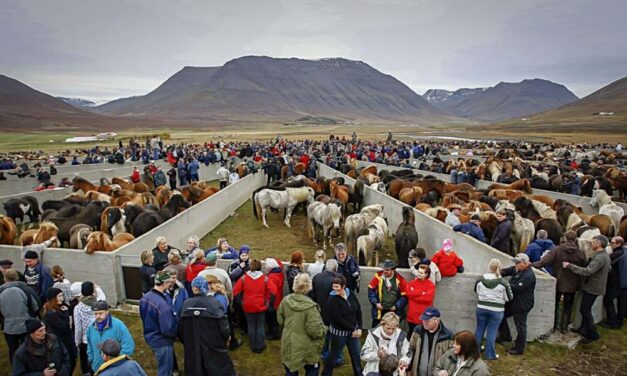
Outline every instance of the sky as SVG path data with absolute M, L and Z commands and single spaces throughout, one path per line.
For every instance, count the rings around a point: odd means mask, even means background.
M 0 6 L 0 73 L 19 80 L 39 90 L 53 95 L 105 100 L 148 93 L 185 66 L 219 66 L 233 59 L 248 55 L 313 59 L 339 57 L 366 62 L 381 72 L 392 75 L 420 94 L 431 88 L 454 90 L 463 87 L 487 87 L 502 82 L 517 82 L 527 78 L 542 78 L 563 84 L 580 97 L 627 75 L 627 0 L 567 1 L 543 0 L 360 0 L 308 1 L 170 0 L 74 0 L 3 0 Z

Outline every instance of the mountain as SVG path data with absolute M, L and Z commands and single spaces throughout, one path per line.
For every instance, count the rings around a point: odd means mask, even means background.
M 510 83 L 502 82 L 493 87 L 473 89 L 460 89 L 452 93 L 448 94 L 441 90 L 429 90 L 424 94 L 430 98 L 429 102 L 435 106 L 457 116 L 486 121 L 494 121 L 513 118 L 520 118 L 559 107 L 579 99 L 563 85 L 540 79 L 529 79 L 516 83 Z
M 96 103 L 90 100 L 80 98 L 58 97 L 57 98 L 65 102 L 66 103 L 79 108 L 91 107 L 96 106 Z
M 430 123 L 448 121 L 452 118 L 430 104 L 394 77 L 382 73 L 363 62 L 338 58 L 315 60 L 273 58 L 260 56 L 248 56 L 232 60 L 220 67 L 186 67 L 174 75 L 153 91 L 144 96 L 116 100 L 94 108 L 97 112 L 128 117 L 147 117 L 196 121 L 250 121 L 255 122 L 292 121 L 305 117 L 322 117 L 339 121 L 394 122 L 426 122 Z

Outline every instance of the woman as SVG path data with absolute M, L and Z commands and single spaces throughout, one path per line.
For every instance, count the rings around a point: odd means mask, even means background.
M 73 295 L 71 291 L 71 284 L 69 280 L 65 279 L 63 270 L 61 266 L 57 265 L 53 265 L 51 269 L 51 275 L 54 282 L 53 286 L 62 290 L 64 294 L 64 301 L 69 304 L 72 299 L 73 299 Z
M 247 245 L 243 245 L 240 249 L 238 258 L 232 262 L 229 268 L 229 276 L 233 286 L 244 274 L 250 270 L 250 247 Z M 233 328 L 236 324 L 242 329 L 242 335 L 247 335 L 247 324 L 245 315 L 241 303 L 241 299 L 233 299 L 233 309 L 230 313 L 230 318 Z
M 184 253 L 187 255 L 185 262 L 188 265 L 193 257 L 193 253 L 198 249 L 202 249 L 200 247 L 200 241 L 198 237 L 193 235 L 188 238 L 188 239 L 186 243 L 186 249 Z
M 329 327 L 330 339 L 330 352 L 324 363 L 323 376 L 329 376 L 333 374 L 334 362 L 342 352 L 345 346 L 348 346 L 354 376 L 360 376 L 362 372 L 360 360 L 360 339 L 362 332 L 362 315 L 360 306 L 354 293 L 346 288 L 346 279 L 342 276 L 333 279 L 331 295 L 326 304 L 326 312 L 330 323 Z
M 277 313 L 278 324 L 283 328 L 281 346 L 281 358 L 287 376 L 298 376 L 299 370 L 304 368 L 306 376 L 317 376 L 319 369 L 318 364 L 324 341 L 325 331 L 319 308 L 315 302 L 307 295 L 312 288 L 312 282 L 308 274 L 299 274 L 294 279 L 293 294 L 288 295 L 280 304 Z
M 480 358 L 479 348 L 472 333 L 468 331 L 460 331 L 454 337 L 454 346 L 438 359 L 435 365 L 433 375 L 438 376 L 489 376 L 490 374 L 488 367 Z
M 168 262 L 168 258 L 169 252 L 173 249 L 177 249 L 170 246 L 166 238 L 162 236 L 156 237 L 156 246 L 152 251 L 154 258 L 153 266 L 157 271 L 161 271 L 165 266 Z
M 64 294 L 62 290 L 58 288 L 52 287 L 46 291 L 46 302 L 43 308 L 44 320 L 47 330 L 58 337 L 68 351 L 70 362 L 70 374 L 72 374 L 76 365 L 77 349 L 74 339 L 74 332 L 72 327 L 71 314 L 68 305 L 64 303 Z
M 291 254 L 291 258 L 290 263 L 287 267 L 285 272 L 287 280 L 289 293 L 293 293 L 293 283 L 296 276 L 301 273 L 304 273 L 304 267 L 303 262 L 304 256 L 302 251 L 296 251 Z
M 408 260 L 412 274 L 417 275 L 417 268 L 411 266 L 421 265 L 423 264 L 429 266 L 430 270 L 430 274 L 429 279 L 435 284 L 439 283 L 441 279 L 441 274 L 439 269 L 437 265 L 428 258 L 427 258 L 425 249 L 421 247 L 417 247 L 416 249 L 409 252 L 409 256 Z
M 283 298 L 284 285 L 285 283 L 284 268 L 282 262 L 276 258 L 265 258 L 265 265 L 268 279 L 276 286 L 277 293 L 273 304 L 266 314 L 266 322 L 268 326 L 268 334 L 267 338 L 271 340 L 280 339 L 280 331 L 276 316 L 276 311 Z
M 210 253 L 215 252 L 218 258 L 225 259 L 237 259 L 239 255 L 236 249 L 230 246 L 226 238 L 219 238 L 216 244 L 216 246 L 212 247 L 206 251 L 206 254 Z
M 212 275 L 206 275 L 205 278 L 207 280 L 209 288 L 209 295 L 214 297 L 221 305 L 224 311 L 224 312 L 228 312 L 229 305 L 228 296 L 226 290 L 224 286 L 216 276 Z
M 142 285 L 142 295 L 147 293 L 153 288 L 154 284 L 154 278 L 157 271 L 153 265 L 154 259 L 153 252 L 146 250 L 141 253 L 140 259 L 143 265 L 140 268 L 141 277 Z
M 78 346 L 80 361 L 81 371 L 84 375 L 93 373 L 88 357 L 87 332 L 90 324 L 94 322 L 95 316 L 92 307 L 95 302 L 100 299 L 97 298 L 95 285 L 89 281 L 82 282 L 84 283 L 76 282 L 72 285 L 75 290 L 75 284 L 79 284 L 78 289 L 79 301 L 74 310 L 74 336 L 75 342 Z
M 234 297 L 241 296 L 242 305 L 247 321 L 248 334 L 251 350 L 256 353 L 260 353 L 266 348 L 265 341 L 265 315 L 267 310 L 272 306 L 277 295 L 277 289 L 275 284 L 261 272 L 262 265 L 259 260 L 252 260 L 250 263 L 250 269 L 235 285 L 233 292 Z
M 477 282 L 475 286 L 475 291 L 478 296 L 478 301 L 476 313 L 477 323 L 475 335 L 477 346 L 481 346 L 481 342 L 486 331 L 486 349 L 485 356 L 486 360 L 494 360 L 500 358 L 495 349 L 495 342 L 498 328 L 504 316 L 504 311 L 505 303 L 511 300 L 513 296 L 508 282 L 500 276 L 501 262 L 497 259 L 492 259 L 488 265 L 489 272 L 484 274 Z
M 320 273 L 323 271 L 326 257 L 326 252 L 323 250 L 318 250 L 315 254 L 315 263 L 309 265 L 307 271 L 311 278 Z
M 175 272 L 177 277 L 177 281 L 184 284 L 186 281 L 186 272 L 187 264 L 183 263 L 181 257 L 179 250 L 174 249 L 169 252 L 168 258 L 168 264 L 166 264 L 163 270 L 170 272 Z
M 186 281 L 187 279 L 186 288 L 191 297 L 191 282 L 200 272 L 206 268 L 205 257 L 205 252 L 201 249 L 196 249 L 192 255 L 190 262 L 187 266 L 186 271 Z
M 361 358 L 366 364 L 363 370 L 364 376 L 372 372 L 378 372 L 380 360 L 391 354 L 396 355 L 400 360 L 400 367 L 404 369 L 410 364 L 410 348 L 406 333 L 399 328 L 399 317 L 393 312 L 388 312 L 383 316 L 379 325 L 370 331 L 361 351 Z M 398 376 L 398 371 L 393 374 Z
M 435 285 L 429 278 L 431 270 L 428 265 L 419 265 L 417 271 L 417 275 L 415 279 L 407 283 L 406 287 L 406 291 L 408 302 L 407 320 L 409 327 L 409 333 L 413 333 L 415 327 L 421 323 L 420 317 L 427 307 L 433 306 L 433 304 L 435 293 Z

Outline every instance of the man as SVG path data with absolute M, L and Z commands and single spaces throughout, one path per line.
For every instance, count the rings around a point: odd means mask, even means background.
M 396 263 L 391 260 L 385 260 L 380 266 L 383 270 L 376 273 L 368 285 L 368 298 L 372 306 L 372 316 L 373 320 L 372 327 L 376 327 L 385 313 L 389 312 L 393 312 L 402 317 L 404 316 L 404 308 L 407 303 L 405 288 L 406 281 L 401 275 L 396 272 Z
M 506 351 L 512 355 L 523 355 L 527 337 L 527 317 L 534 305 L 534 297 L 536 282 L 535 274 L 531 266 L 529 257 L 523 253 L 519 253 L 514 259 L 515 265 L 501 270 L 501 276 L 512 276 L 509 282 L 513 295 L 513 299 L 505 304 L 505 315 L 499 327 L 500 340 L 509 342 L 512 339 L 507 318 L 513 316 L 517 334 L 514 347 Z
M 13 376 L 24 375 L 65 376 L 71 376 L 70 371 L 70 359 L 67 351 L 58 338 L 52 334 L 47 334 L 45 324 L 40 319 L 28 318 L 24 324 L 26 329 L 26 339 L 16 351 L 12 367 Z
M 15 352 L 21 343 L 23 343 L 26 336 L 26 332 L 25 321 L 29 318 L 36 317 L 40 306 L 38 300 L 37 296 L 32 289 L 27 286 L 26 283 L 19 281 L 17 270 L 9 269 L 3 272 L 4 283 L 0 288 L 0 314 L 5 319 L 1 322 L 4 335 L 8 348 L 9 361 L 12 361 Z
M 214 252 L 208 253 L 205 259 L 207 265 L 206 269 L 202 271 L 197 275 L 204 278 L 209 275 L 213 275 L 224 285 L 229 301 L 232 301 L 233 297 L 232 292 L 232 285 L 230 277 L 228 273 L 224 270 L 218 267 L 217 266 L 217 254 Z
M 153 176 L 153 180 L 155 187 L 164 186 L 166 185 L 166 176 L 160 166 L 157 166 L 157 170 L 154 174 Z
M 158 369 L 157 376 L 171 376 L 174 366 L 174 356 L 173 341 L 177 333 L 177 321 L 174 313 L 173 308 L 165 294 L 172 282 L 169 273 L 160 270 L 155 276 L 155 284 L 153 288 L 140 299 L 140 314 L 143 324 L 143 331 L 146 342 L 153 350 L 157 359 Z
M 499 210 L 496 214 L 499 223 L 493 234 L 490 244 L 491 246 L 504 253 L 509 254 L 511 253 L 511 244 L 510 242 L 512 230 L 512 223 L 507 216 L 507 212 L 504 210 Z
M 193 296 L 184 302 L 179 329 L 180 337 L 185 349 L 185 375 L 196 375 L 235 376 L 236 374 L 233 364 L 227 350 L 230 332 L 228 319 L 218 301 L 214 298 L 207 295 L 209 288 L 208 284 L 204 277 L 197 276 L 192 282 L 192 292 Z
M 462 207 L 458 205 L 454 204 L 448 206 L 449 212 L 445 220 L 445 224 L 449 225 L 449 226 L 453 227 L 457 225 L 461 225 L 461 223 L 458 217 L 458 216 L 461 211 Z
M 238 173 L 237 173 L 233 167 L 231 167 L 231 169 L 229 177 L 229 185 L 236 183 L 240 178 Z
M 355 258 L 347 253 L 346 245 L 343 243 L 339 243 L 334 247 L 335 254 L 334 258 L 338 263 L 338 273 L 342 275 L 346 278 L 347 284 L 347 288 L 357 293 L 359 292 L 360 271 L 359 266 Z
M 325 263 L 325 269 L 320 273 L 314 276 L 312 282 L 312 290 L 309 294 L 315 302 L 319 305 L 322 318 L 324 325 L 328 328 L 329 322 L 326 309 L 328 300 L 331 292 L 334 278 L 338 277 L 338 263 L 336 259 L 328 259 Z M 328 355 L 330 334 L 327 330 L 325 341 L 323 346 L 322 355 L 323 361 Z M 343 354 L 342 352 L 334 364 L 343 364 Z
M 487 243 L 487 241 L 484 233 L 480 226 L 481 224 L 481 216 L 476 213 L 471 216 L 469 223 L 453 225 L 453 231 L 457 232 L 461 232 L 474 238 L 484 243 Z
M 622 237 L 618 236 L 613 238 L 610 244 L 611 252 L 610 256 L 611 264 L 611 270 L 608 277 L 606 292 L 603 299 L 606 312 L 606 322 L 600 325 L 610 329 L 622 329 L 627 301 L 627 251 Z M 613 305 L 615 300 L 617 300 L 617 306 Z
M 108 339 L 98 345 L 102 358 L 104 362 L 96 372 L 94 376 L 146 376 L 146 374 L 139 364 L 127 355 L 120 355 L 121 347 L 120 343 L 117 341 L 112 339 Z
M 222 164 L 216 173 L 219 179 L 219 185 L 220 189 L 222 189 L 226 187 L 228 181 L 229 175 L 230 174 L 228 169 Z
M 529 244 L 525 250 L 525 254 L 529 255 L 530 262 L 537 262 L 541 259 L 543 254 L 547 251 L 552 249 L 556 246 L 551 239 L 548 239 L 548 234 L 546 230 L 542 229 L 537 232 L 535 240 Z M 552 267 L 548 266 L 546 267 L 546 271 L 553 275 L 553 271 Z
M 29 249 L 24 255 L 25 270 L 23 274 L 27 285 L 35 291 L 41 302 L 45 301 L 45 294 L 48 289 L 53 286 L 53 279 L 51 275 L 50 268 L 42 264 L 39 260 L 39 256 L 37 252 Z
M 126 325 L 120 320 L 111 316 L 109 312 L 109 307 L 106 301 L 97 301 L 92 306 L 92 310 L 94 314 L 94 320 L 89 326 L 87 330 L 87 356 L 92 370 L 98 370 L 103 363 L 103 360 L 98 351 L 98 345 L 108 339 L 116 339 L 121 345 L 121 353 L 130 356 L 134 353 L 135 345 L 134 341 Z
M 587 259 L 585 254 L 579 247 L 577 243 L 577 234 L 573 231 L 567 231 L 564 235 L 564 240 L 560 245 L 555 247 L 537 262 L 532 263 L 533 267 L 538 268 L 551 267 L 554 275 L 557 280 L 556 289 L 554 329 L 555 331 L 559 330 L 562 334 L 566 333 L 572 313 L 572 309 L 576 293 L 578 289 L 581 278 L 576 274 L 570 270 L 564 268 L 562 262 L 567 261 L 575 265 L 582 266 L 586 265 Z M 563 307 L 562 314 L 559 316 L 559 302 L 563 299 Z
M 441 315 L 439 310 L 435 307 L 428 307 L 420 318 L 422 324 L 417 325 L 411 335 L 410 342 L 410 352 L 409 357 L 412 359 L 411 366 L 412 375 L 419 376 L 429 376 L 433 374 L 433 368 L 436 361 L 453 346 L 453 339 L 454 333 L 443 325 L 440 319 Z
M 596 330 L 592 313 L 592 307 L 598 296 L 605 294 L 608 275 L 610 268 L 610 258 L 605 249 L 608 245 L 608 241 L 606 237 L 602 235 L 596 235 L 592 241 L 592 249 L 594 253 L 586 267 L 579 266 L 572 264 L 567 261 L 563 261 L 563 267 L 568 269 L 578 275 L 585 277 L 582 287 L 582 295 L 580 307 L 580 311 L 582 318 L 581 327 L 576 331 L 584 337 L 580 342 L 586 344 L 598 340 L 600 336 Z
M 12 269 L 13 264 L 13 260 L 6 259 L 0 261 L 0 285 L 1 287 L 4 282 L 4 277 L 3 279 L 4 272 L 10 269 Z M 18 280 L 20 281 L 24 281 L 24 277 L 22 273 L 14 269 L 12 270 L 15 270 L 18 275 Z

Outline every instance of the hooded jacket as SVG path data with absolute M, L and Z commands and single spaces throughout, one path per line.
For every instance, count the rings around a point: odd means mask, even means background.
M 256 313 L 265 312 L 275 300 L 277 295 L 277 288 L 275 284 L 260 271 L 250 271 L 237 281 L 232 292 L 234 297 L 241 296 L 243 311 L 246 313 Z
M 491 273 L 486 273 L 479 278 L 475 285 L 475 291 L 478 296 L 477 308 L 498 312 L 503 312 L 504 310 L 505 303 L 513 299 L 513 295 L 509 284 L 506 280 Z
M 4 318 L 3 323 L 3 330 L 5 334 L 16 335 L 26 333 L 25 323 L 27 318 L 34 317 L 30 314 L 38 312 L 40 308 L 38 298 L 34 291 L 24 282 L 18 281 L 13 282 L 8 282 L 0 286 L 0 312 Z
M 494 232 L 491 240 L 490 245 L 495 248 L 502 252 L 509 254 L 511 253 L 511 243 L 512 223 L 509 219 L 505 219 L 499 223 Z
M 346 290 L 346 299 L 336 294 L 335 290 L 330 292 L 330 297 L 326 304 L 327 317 L 329 321 L 330 331 L 333 334 L 341 336 L 349 336 L 353 331 L 362 327 L 362 314 L 360 305 L 354 293 L 347 288 Z
M 511 276 L 509 283 L 513 295 L 513 299 L 510 303 L 511 309 L 513 313 L 520 313 L 529 312 L 534 307 L 535 299 L 535 294 L 536 278 L 533 269 L 530 267 L 522 271 L 518 270 L 513 266 L 501 270 L 501 276 Z
M 536 239 L 529 244 L 525 250 L 525 253 L 528 255 L 531 262 L 536 262 L 540 260 L 542 256 L 545 251 L 553 249 L 555 245 L 552 240 L 548 239 Z
M 441 249 L 434 254 L 431 260 L 433 262 L 437 265 L 441 273 L 441 277 L 453 277 L 458 273 L 458 269 L 463 266 L 463 260 L 452 250 L 448 253 Z
M 454 349 L 451 349 L 438 359 L 433 372 L 434 375 L 438 375 L 441 370 L 447 371 L 449 375 L 462 376 L 489 376 L 490 374 L 488 366 L 480 359 L 469 359 L 456 373 L 456 366 L 458 358 L 454 353 Z
M 378 372 L 379 368 L 379 360 L 378 349 L 381 347 L 385 347 L 387 353 L 396 355 L 399 359 L 407 364 L 410 364 L 410 348 L 406 333 L 399 328 L 396 329 L 386 346 L 383 343 L 382 337 L 385 335 L 383 332 L 381 324 L 375 328 L 371 329 L 361 350 L 361 360 L 366 363 L 363 369 L 363 374 L 367 374 L 371 372 Z
M 580 277 L 571 270 L 562 268 L 562 262 L 566 261 L 572 264 L 580 266 L 585 265 L 587 260 L 585 254 L 574 241 L 567 241 L 554 248 L 538 261 L 531 264 L 536 268 L 542 268 L 547 266 L 551 266 L 555 277 L 557 280 L 556 292 L 560 292 L 573 293 L 577 291 L 579 287 Z
M 304 366 L 308 364 L 317 364 L 321 354 L 325 336 L 325 331 L 319 307 L 312 299 L 305 295 L 300 293 L 294 293 L 287 296 L 280 304 L 277 311 L 277 320 L 282 329 L 281 354 L 281 360 L 291 372 L 296 372 Z

